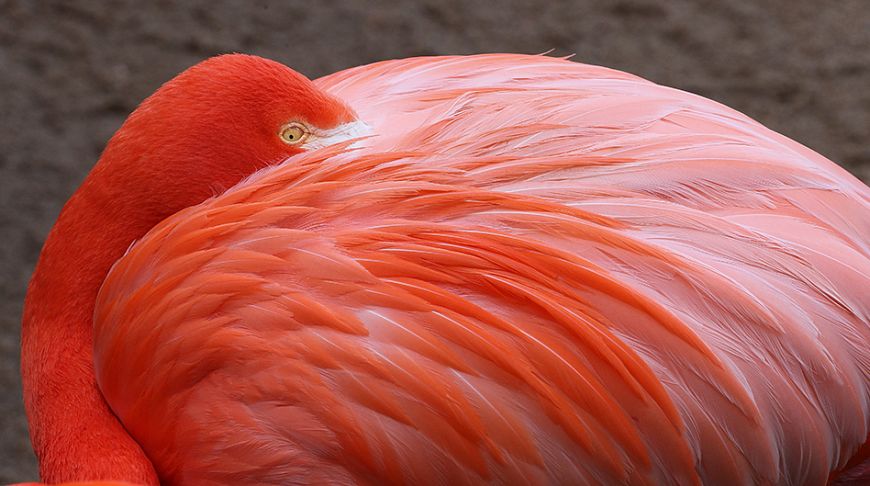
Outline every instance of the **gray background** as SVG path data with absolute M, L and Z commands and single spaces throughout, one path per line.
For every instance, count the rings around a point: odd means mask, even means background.
M 235 2 L 216 0 L 184 2 L 182 7 L 166 1 L 0 1 L 0 292 L 0 478 L 0 482 L 36 478 L 35 460 L 29 447 L 19 388 L 18 365 L 19 318 L 26 285 L 43 240 L 63 204 L 98 157 L 103 145 L 129 112 L 162 82 L 207 56 L 231 51 L 253 53 L 279 60 L 311 77 L 378 60 L 428 54 L 495 52 L 539 53 L 552 49 L 560 56 L 576 52 L 576 60 L 617 68 L 718 100 L 805 144 L 841 164 L 867 181 L 870 175 L 870 6 L 866 0 L 619 0 L 480 2 L 443 0 L 414 2 L 374 1 Z

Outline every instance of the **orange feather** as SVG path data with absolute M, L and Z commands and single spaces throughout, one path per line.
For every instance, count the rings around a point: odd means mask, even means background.
M 23 355 L 30 418 L 37 421 L 35 441 L 50 459 L 46 477 L 62 479 L 115 479 L 172 484 L 256 484 L 314 483 L 823 484 L 842 470 L 867 439 L 870 421 L 870 188 L 816 153 L 715 102 L 615 71 L 541 56 L 487 55 L 387 61 L 338 73 L 304 86 L 316 99 L 292 114 L 328 128 L 356 118 L 369 126 L 371 136 L 314 150 L 258 158 L 256 173 L 243 179 L 245 139 L 237 138 L 230 158 L 211 147 L 214 160 L 168 172 L 178 181 L 165 208 L 148 198 L 146 218 L 125 213 L 170 180 L 146 181 L 132 196 L 114 189 L 120 209 L 85 202 L 68 210 L 96 215 L 57 231 L 79 243 L 49 240 L 28 298 Z M 88 439 L 109 448 L 129 432 L 129 450 L 111 467 L 88 469 L 86 452 L 64 461 L 39 431 L 77 416 L 43 408 L 66 392 L 42 400 L 46 364 L 62 325 L 36 331 L 52 318 L 36 306 L 82 287 L 64 286 L 82 266 L 58 276 L 50 259 L 89 253 L 103 230 L 108 236 L 91 278 L 94 293 L 49 305 L 54 316 L 70 305 L 93 310 L 93 332 L 75 331 L 93 339 L 92 374 L 123 431 Z M 112 144 L 89 180 L 103 192 L 126 177 L 164 173 L 161 165 L 95 179 L 112 168 Z M 206 200 L 211 169 L 223 173 L 220 193 Z M 216 69 L 234 70 L 237 57 L 207 61 Z M 213 112 L 218 133 L 230 129 L 228 114 Z M 183 164 L 186 142 L 161 164 Z M 115 138 L 136 137 L 137 125 L 124 126 Z M 333 111 L 316 122 L 310 114 L 320 106 Z M 91 365 L 89 351 L 65 350 Z M 143 128 L 160 121 L 138 111 Z M 236 71 L 228 80 L 259 74 Z M 195 194 L 176 195 L 191 183 Z

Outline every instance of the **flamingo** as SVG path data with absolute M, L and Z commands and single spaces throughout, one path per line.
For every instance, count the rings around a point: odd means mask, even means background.
M 312 82 L 277 62 L 235 53 L 206 60 L 169 81 L 132 113 L 64 208 L 45 243 L 26 298 L 22 332 L 22 379 L 31 437 L 43 482 L 124 481 L 136 484 L 479 484 L 826 484 L 867 456 L 870 419 L 870 188 L 825 158 L 721 104 L 614 70 L 543 56 L 497 54 L 393 60 L 343 71 Z

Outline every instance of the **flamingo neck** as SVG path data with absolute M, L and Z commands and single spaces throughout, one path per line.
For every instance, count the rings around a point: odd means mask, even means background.
M 31 440 L 40 463 L 40 477 L 47 482 L 85 480 L 123 480 L 145 484 L 159 484 L 154 468 L 140 447 L 125 430 L 108 406 L 96 384 L 92 357 L 93 341 L 92 318 L 96 297 L 102 282 L 114 262 L 122 256 L 132 241 L 140 237 L 157 222 L 144 217 L 132 217 L 122 201 L 101 186 L 99 173 L 92 173 L 66 205 L 47 239 L 29 287 L 23 315 L 21 359 L 24 400 L 30 427 Z

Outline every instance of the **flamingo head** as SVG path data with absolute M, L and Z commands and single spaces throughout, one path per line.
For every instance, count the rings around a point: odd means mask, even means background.
M 110 189 L 112 199 L 127 199 L 147 214 L 152 223 L 180 209 L 200 202 L 227 189 L 261 168 L 278 163 L 299 153 L 363 135 L 365 125 L 357 120 L 355 112 L 340 100 L 320 90 L 306 77 L 279 63 L 251 55 L 231 54 L 212 58 L 195 65 L 163 85 L 134 111 L 110 141 L 92 176 L 105 178 L 101 186 Z

